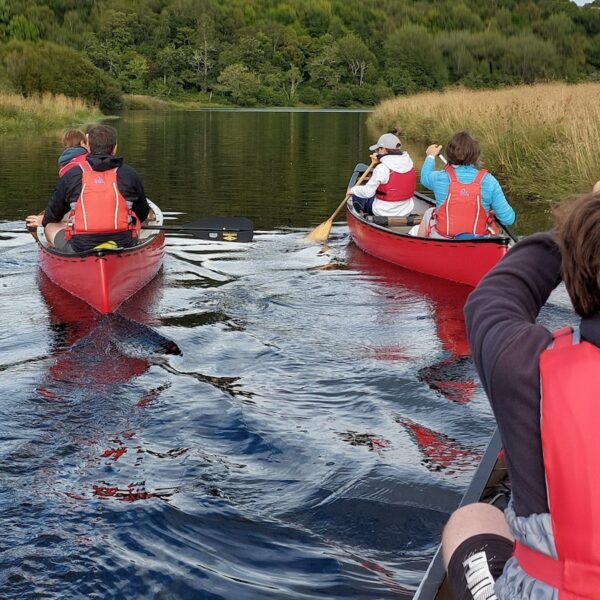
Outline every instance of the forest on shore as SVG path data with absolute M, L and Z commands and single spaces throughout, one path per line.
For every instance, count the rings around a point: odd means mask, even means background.
M 106 114 L 121 109 L 124 95 L 147 95 L 175 101 L 194 101 L 209 105 L 259 106 L 371 106 L 387 98 L 460 85 L 474 89 L 557 80 L 572 82 L 599 80 L 600 56 L 600 0 L 582 8 L 567 0 L 327 0 L 0 0 L 0 91 L 28 96 L 47 93 L 76 97 L 95 104 Z

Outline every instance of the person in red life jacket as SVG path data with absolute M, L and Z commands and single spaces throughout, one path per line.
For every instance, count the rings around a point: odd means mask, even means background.
M 515 245 L 470 295 L 465 308 L 466 325 L 473 358 L 499 427 L 512 488 L 511 502 L 504 514 L 492 506 L 478 503 L 462 507 L 451 516 L 442 538 L 443 555 L 456 598 L 547 599 L 578 600 L 600 598 L 600 517 L 597 477 L 600 472 L 600 458 L 597 445 L 600 417 L 598 394 L 600 366 L 600 191 L 578 199 L 559 214 L 554 232 L 531 235 Z M 554 332 L 535 322 L 539 312 L 562 279 L 580 322 L 577 328 L 566 327 Z
M 85 133 L 78 129 L 68 129 L 63 136 L 63 145 L 65 149 L 60 156 L 58 160 L 59 168 L 59 178 L 71 169 L 80 165 L 86 158 L 88 151 Z
M 140 177 L 132 168 L 124 163 L 122 158 L 116 156 L 117 144 L 116 129 L 106 125 L 97 125 L 90 128 L 87 137 L 90 152 L 78 168 L 73 168 L 59 179 L 42 218 L 38 215 L 31 215 L 26 218 L 27 227 L 44 225 L 47 240 L 57 249 L 69 252 L 86 252 L 105 242 L 113 241 L 120 247 L 135 245 L 137 229 L 151 213 Z M 67 215 L 67 221 L 62 220 Z
M 515 212 L 506 199 L 498 181 L 484 169 L 479 168 L 480 147 L 477 141 L 467 132 L 463 131 L 454 135 L 447 145 L 446 152 L 448 163 L 442 171 L 435 171 L 435 158 L 441 151 L 441 145 L 430 145 L 426 151 L 426 158 L 421 170 L 420 179 L 422 185 L 433 192 L 436 203 L 436 207 L 425 212 L 421 225 L 412 229 L 411 234 L 423 237 L 453 238 L 460 235 L 481 236 L 496 234 L 495 219 L 507 227 L 515 222 Z
M 380 216 L 405 216 L 411 213 L 414 207 L 413 197 L 416 186 L 416 173 L 412 160 L 407 152 L 401 150 L 401 140 L 392 132 L 382 135 L 376 143 L 369 148 L 373 153 L 370 157 L 380 163 L 374 168 L 372 175 L 364 184 L 352 186 L 348 189 L 347 194 L 352 196 L 354 206 L 357 211 Z

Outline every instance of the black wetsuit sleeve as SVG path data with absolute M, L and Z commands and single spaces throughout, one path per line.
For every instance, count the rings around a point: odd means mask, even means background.
M 560 252 L 551 235 L 546 233 L 533 235 L 519 242 L 482 281 L 469 297 L 465 309 L 467 333 L 475 364 L 499 426 L 513 483 L 515 510 L 521 515 L 548 511 L 541 451 L 539 424 L 540 415 L 539 356 L 551 341 L 551 333 L 535 320 L 554 288 L 560 283 Z
M 42 225 L 45 226 L 49 223 L 60 222 L 65 214 L 69 212 L 71 207 L 67 195 L 68 188 L 65 176 L 57 181 L 55 188 L 45 210 Z

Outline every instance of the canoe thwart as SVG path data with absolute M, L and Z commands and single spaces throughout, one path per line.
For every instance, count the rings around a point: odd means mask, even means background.
M 411 214 L 404 217 L 397 217 L 375 216 L 370 217 L 367 219 L 377 225 L 390 227 L 399 226 L 412 226 L 420 224 L 422 220 L 422 215 L 416 214 Z

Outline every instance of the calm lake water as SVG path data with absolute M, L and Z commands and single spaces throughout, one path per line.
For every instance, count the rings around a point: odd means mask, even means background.
M 0 596 L 8 598 L 111 598 L 210 599 L 411 598 L 436 547 L 443 524 L 458 503 L 495 425 L 475 374 L 465 337 L 461 310 L 470 289 L 407 272 L 366 256 L 349 242 L 346 225 L 336 224 L 328 247 L 304 245 L 306 230 L 327 218 L 342 199 L 353 164 L 365 159 L 376 135 L 367 131 L 365 112 L 200 111 L 181 113 L 133 113 L 118 121 L 121 152 L 143 177 L 147 193 L 177 223 L 211 215 L 248 216 L 258 230 L 254 243 L 222 245 L 170 238 L 163 273 L 112 318 L 101 318 L 38 273 L 36 248 L 28 235 L 3 235 L 0 240 L 0 341 L 0 512 L 4 531 L 0 545 Z M 43 208 L 56 179 L 57 136 L 32 137 L 7 141 L 0 149 L 0 202 L 3 228 L 20 228 L 25 215 Z M 543 317 L 553 326 L 571 318 L 567 300 L 559 291 Z M 183 355 L 165 355 L 160 342 L 165 338 L 176 341 Z M 421 163 L 422 147 L 409 149 Z

